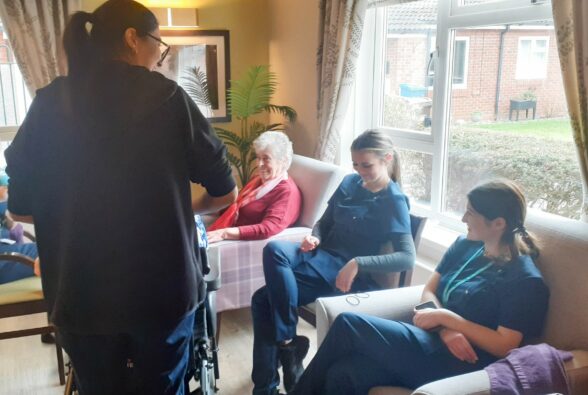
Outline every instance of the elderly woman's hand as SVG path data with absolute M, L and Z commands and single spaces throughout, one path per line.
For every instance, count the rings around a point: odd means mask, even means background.
M 475 351 L 465 336 L 461 333 L 454 330 L 444 328 L 439 333 L 440 337 L 447 347 L 450 352 L 457 358 L 462 361 L 465 361 L 471 363 L 477 363 L 478 357 Z
M 215 230 L 207 232 L 207 239 L 210 244 L 218 242 L 224 240 L 238 240 L 240 237 L 240 232 L 238 227 L 231 228 L 227 228 Z
M 341 291 L 345 293 L 349 292 L 354 280 L 357 275 L 358 271 L 358 265 L 356 259 L 352 259 L 345 264 L 339 272 L 336 279 L 336 287 Z
M 308 236 L 305 236 L 301 243 L 300 249 L 304 252 L 312 251 L 313 250 L 320 244 L 320 240 L 316 237 L 311 235 L 306 235 Z

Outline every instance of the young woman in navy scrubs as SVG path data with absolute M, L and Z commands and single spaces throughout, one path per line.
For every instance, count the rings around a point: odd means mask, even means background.
M 433 301 L 437 307 L 416 311 L 412 324 L 345 312 L 337 318 L 316 355 L 300 379 L 292 394 L 300 395 L 323 394 L 367 394 L 370 388 L 377 386 L 403 386 L 415 388 L 428 382 L 481 369 L 520 345 L 523 340 L 541 332 L 548 304 L 549 292 L 532 260 L 539 252 L 533 239 L 524 226 L 526 210 L 525 199 L 517 186 L 507 181 L 495 181 L 480 185 L 469 192 L 467 210 L 462 219 L 468 227 L 467 237 L 460 237 L 448 250 L 424 289 L 421 301 Z
M 375 284 L 363 274 L 404 271 L 413 267 L 415 256 L 414 246 L 411 234 L 408 199 L 398 185 L 400 175 L 398 158 L 390 138 L 376 131 L 366 131 L 354 140 L 351 149 L 353 165 L 357 173 L 346 176 L 330 199 L 326 211 L 314 227 L 311 235 L 307 236 L 299 243 L 280 241 L 270 241 L 264 249 L 263 264 L 266 284 L 252 296 L 252 310 L 254 330 L 253 372 L 254 394 L 275 394 L 279 385 L 278 360 L 282 363 L 285 389 L 290 390 L 303 372 L 302 361 L 309 348 L 309 339 L 296 335 L 297 307 L 312 302 L 318 297 L 333 295 L 344 292 L 375 289 Z M 387 243 L 392 243 L 395 253 L 380 255 L 381 247 Z

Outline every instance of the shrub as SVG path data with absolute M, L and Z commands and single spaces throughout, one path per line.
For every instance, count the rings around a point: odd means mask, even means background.
M 523 189 L 529 206 L 562 216 L 579 219 L 582 200 L 581 177 L 573 142 L 565 142 L 530 136 L 519 136 L 503 132 L 487 131 L 453 126 L 449 147 L 448 168 L 447 211 L 463 212 L 466 202 L 466 193 L 480 181 L 498 177 L 508 178 L 518 183 Z M 430 200 L 430 180 L 431 156 L 414 153 L 404 153 L 403 158 L 403 167 L 405 171 L 404 183 L 411 186 L 407 189 L 415 200 Z

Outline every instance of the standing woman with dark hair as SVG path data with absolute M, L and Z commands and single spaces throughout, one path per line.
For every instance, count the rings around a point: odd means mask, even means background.
M 462 236 L 449 248 L 424 288 L 421 302 L 429 302 L 438 308 L 416 309 L 412 324 L 352 313 L 344 313 L 338 316 L 322 344 L 292 393 L 298 395 L 364 395 L 375 386 L 400 386 L 415 388 L 432 381 L 481 369 L 505 355 L 526 339 L 540 334 L 548 306 L 549 292 L 532 259 L 540 253 L 534 239 L 525 228 L 526 205 L 524 196 L 516 185 L 509 181 L 494 181 L 480 185 L 469 192 L 467 209 L 462 220 L 467 226 L 467 237 Z
M 398 158 L 390 137 L 380 132 L 369 129 L 356 138 L 350 148 L 354 169 L 358 172 L 346 176 L 330 199 L 326 211 L 314 227 L 311 235 L 306 236 L 301 243 L 282 241 L 270 241 L 264 249 L 263 264 L 266 285 L 255 292 L 252 298 L 252 310 L 254 333 L 253 370 L 254 394 L 267 395 L 276 393 L 279 384 L 278 361 L 282 364 L 284 384 L 287 391 L 291 390 L 303 371 L 302 362 L 309 348 L 309 338 L 296 335 L 297 307 L 312 302 L 318 297 L 334 295 L 351 291 L 363 291 L 377 288 L 377 284 L 367 274 L 397 272 L 411 269 L 414 265 L 415 251 L 411 233 L 408 199 L 401 190 L 398 183 L 400 176 Z M 394 252 L 382 255 L 382 246 L 392 244 Z
M 69 76 L 58 78 L 37 93 L 26 118 L 6 155 L 11 183 L 9 210 L 17 220 L 34 222 L 41 261 L 43 286 L 51 317 L 63 345 L 75 365 L 80 394 L 123 394 L 127 387 L 127 359 L 133 360 L 133 391 L 142 394 L 183 394 L 183 379 L 189 357 L 188 346 L 192 333 L 195 308 L 203 296 L 202 277 L 194 249 L 195 231 L 193 212 L 215 211 L 233 202 L 236 196 L 236 188 L 225 154 L 226 150 L 194 103 L 176 83 L 152 71 L 165 55 L 160 52 L 162 41 L 155 16 L 141 4 L 128 0 L 109 0 L 92 13 L 80 12 L 73 15 L 64 34 L 64 45 L 68 58 Z M 190 181 L 202 184 L 208 192 L 200 201 L 191 201 Z

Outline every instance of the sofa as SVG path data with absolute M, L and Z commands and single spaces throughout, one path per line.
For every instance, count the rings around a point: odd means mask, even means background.
M 566 372 L 574 395 L 584 395 L 588 393 L 588 224 L 547 214 L 529 214 L 526 227 L 537 236 L 540 242 L 541 253 L 536 263 L 542 273 L 551 293 L 545 327 L 541 337 L 533 340 L 533 343 L 545 342 L 559 349 L 572 351 L 574 358 L 566 363 Z M 355 311 L 392 319 L 412 322 L 413 308 L 420 300 L 423 286 L 407 287 L 373 292 L 357 306 L 350 306 L 343 297 L 319 298 L 317 302 L 317 329 L 318 345 L 322 342 L 331 324 L 340 313 L 346 311 Z M 394 387 L 378 387 L 371 389 L 369 395 L 397 395 L 414 394 L 443 395 L 490 394 L 490 385 L 489 378 L 484 369 L 476 372 L 448 378 L 427 384 L 417 389 Z
M 241 240 L 227 240 L 212 244 L 209 248 L 208 253 L 209 261 L 212 266 L 219 265 L 220 271 L 221 286 L 216 295 L 216 308 L 218 312 L 250 306 L 252 296 L 255 291 L 265 284 L 262 263 L 262 251 L 268 239 L 247 241 Z M 288 172 L 299 188 L 302 196 L 302 208 L 300 217 L 295 225 L 270 238 L 269 240 L 301 241 L 304 236 L 310 233 L 313 225 L 320 217 L 326 208 L 328 200 L 343 178 L 348 172 L 341 167 L 298 155 L 294 155 L 292 163 Z

